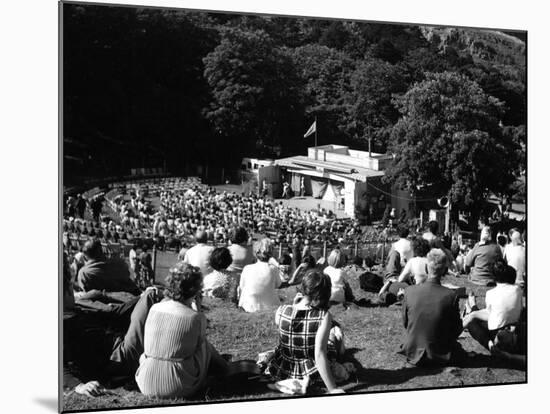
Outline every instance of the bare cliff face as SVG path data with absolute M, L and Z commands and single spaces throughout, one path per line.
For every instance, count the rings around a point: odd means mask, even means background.
M 423 26 L 419 28 L 424 37 L 431 43 L 435 45 L 443 52 L 450 48 L 454 48 L 457 52 L 461 52 L 470 54 L 474 60 L 483 61 L 507 65 L 516 65 L 525 66 L 526 56 L 526 43 L 515 36 L 494 30 Z

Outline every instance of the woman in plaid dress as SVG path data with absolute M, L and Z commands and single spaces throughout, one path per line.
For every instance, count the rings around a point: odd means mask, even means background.
M 316 270 L 312 270 L 305 275 L 302 284 L 303 296 L 295 299 L 293 305 L 284 305 L 279 307 L 275 317 L 279 332 L 279 344 L 267 367 L 267 371 L 270 375 L 279 380 L 288 379 L 304 379 L 309 376 L 312 381 L 321 378 L 330 393 L 339 393 L 344 391 L 337 388 L 330 367 L 329 353 L 337 354 L 334 349 L 329 350 L 329 336 L 333 324 L 331 315 L 328 311 L 328 306 L 331 294 L 331 282 L 329 277 Z

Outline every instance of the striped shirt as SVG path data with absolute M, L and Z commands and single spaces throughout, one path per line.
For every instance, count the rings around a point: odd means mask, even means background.
M 140 359 L 140 365 L 136 373 L 136 381 L 141 392 L 145 395 L 165 398 L 184 397 L 193 395 L 204 383 L 210 357 L 206 340 L 206 320 L 205 316 L 176 301 L 167 300 L 152 306 L 145 324 L 144 335 L 144 352 Z

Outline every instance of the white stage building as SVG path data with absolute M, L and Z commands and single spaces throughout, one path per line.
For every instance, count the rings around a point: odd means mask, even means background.
M 357 212 L 356 208 L 370 208 L 374 215 L 380 215 L 388 203 L 398 211 L 405 207 L 406 211 L 413 207 L 410 202 L 404 201 L 408 197 L 399 197 L 404 192 L 392 190 L 390 186 L 383 184 L 381 179 L 385 174 L 385 169 L 392 159 L 391 155 L 354 150 L 342 145 L 325 145 L 308 148 L 307 156 L 296 156 L 275 160 L 274 165 L 281 168 L 283 177 L 290 185 L 294 195 L 300 195 L 302 176 L 305 189 L 305 195 L 328 201 L 333 201 L 338 208 L 343 208 L 348 217 L 355 217 Z

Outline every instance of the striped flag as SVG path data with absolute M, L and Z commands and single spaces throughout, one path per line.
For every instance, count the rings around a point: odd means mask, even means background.
M 315 120 L 308 130 L 304 135 L 304 139 L 305 138 L 316 132 L 316 122 Z

